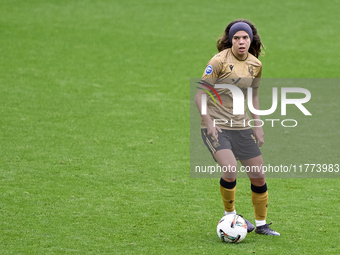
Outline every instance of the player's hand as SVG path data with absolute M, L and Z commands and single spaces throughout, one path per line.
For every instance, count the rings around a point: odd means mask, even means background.
M 254 127 L 253 131 L 257 144 L 258 142 L 259 147 L 261 147 L 264 143 L 264 133 L 262 127 Z
M 217 126 L 214 127 L 213 125 L 208 125 L 207 130 L 207 134 L 211 136 L 216 140 L 218 141 L 218 132 L 222 132 L 222 130 Z

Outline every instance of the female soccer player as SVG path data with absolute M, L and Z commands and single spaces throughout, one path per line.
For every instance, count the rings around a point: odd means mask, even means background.
M 246 20 L 240 19 L 232 22 L 226 27 L 224 34 L 217 42 L 218 53 L 208 63 L 203 75 L 195 100 L 197 106 L 201 114 L 201 132 L 204 143 L 224 171 L 220 180 L 220 189 L 225 210 L 225 214 L 237 214 L 234 205 L 235 201 L 236 185 L 237 159 L 247 169 L 257 169 L 258 171 L 247 173 L 251 183 L 251 196 L 254 207 L 256 228 L 255 233 L 267 235 L 279 236 L 280 234 L 270 228 L 266 221 L 268 198 L 268 193 L 264 173 L 260 171 L 263 165 L 263 158 L 259 148 L 264 144 L 264 135 L 259 116 L 251 112 L 252 121 L 245 110 L 242 114 L 234 114 L 233 101 L 233 96 L 236 102 L 235 91 L 231 91 L 233 86 L 237 87 L 243 91 L 242 102 L 247 98 L 247 89 L 252 86 L 252 102 L 255 109 L 259 109 L 258 89 L 263 64 L 257 59 L 263 46 L 256 28 L 252 23 Z M 254 230 L 253 224 L 246 220 L 248 233 Z M 229 88 L 217 88 L 216 84 L 225 84 L 234 85 Z M 206 110 L 202 110 L 202 98 L 206 98 Z M 207 92 L 214 97 L 208 96 Z

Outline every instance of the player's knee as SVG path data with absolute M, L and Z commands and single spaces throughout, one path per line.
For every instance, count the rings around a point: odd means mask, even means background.
M 222 179 L 228 182 L 233 182 L 237 179 L 235 178 L 226 178 L 222 177 Z
M 251 184 L 253 184 L 255 186 L 260 187 L 264 185 L 265 185 L 266 181 L 265 182 L 265 178 L 251 178 L 250 181 L 251 179 Z
M 235 172 L 229 171 L 227 171 L 222 173 L 222 177 L 225 181 L 230 182 L 234 182 L 236 178 L 237 174 L 236 170 Z

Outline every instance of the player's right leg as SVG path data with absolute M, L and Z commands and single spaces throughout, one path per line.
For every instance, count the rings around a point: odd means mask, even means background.
M 220 189 L 223 202 L 225 211 L 225 215 L 230 214 L 236 214 L 235 205 L 236 186 L 237 166 L 237 161 L 233 153 L 230 149 L 224 149 L 216 152 L 214 155 L 215 160 L 218 162 L 222 169 L 225 169 L 222 174 L 222 178 L 220 180 Z M 247 225 L 247 232 L 252 232 L 254 229 L 254 225 L 248 221 L 249 220 L 244 219 Z
M 218 141 L 213 138 L 207 134 L 207 129 L 202 129 L 201 132 L 203 141 L 211 153 L 214 158 L 219 164 L 223 170 L 222 174 L 222 178 L 220 180 L 220 189 L 225 211 L 225 215 L 230 214 L 236 214 L 235 205 L 236 184 L 237 168 L 237 161 L 231 149 L 231 145 L 230 140 L 228 136 L 228 133 L 225 129 L 218 133 Z M 248 232 L 253 231 L 254 227 L 249 221 L 245 219 L 247 224 L 247 228 Z
M 233 153 L 230 149 L 224 149 L 217 151 L 214 155 L 215 160 L 217 161 L 223 170 L 222 177 L 220 180 L 220 189 L 225 210 L 226 214 L 232 213 L 236 214 L 235 208 L 234 203 L 235 205 L 236 184 L 237 168 L 237 162 Z

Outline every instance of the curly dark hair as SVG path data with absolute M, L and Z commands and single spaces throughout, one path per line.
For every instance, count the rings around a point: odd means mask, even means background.
M 251 28 L 253 33 L 253 41 L 252 41 L 249 49 L 249 53 L 253 54 L 257 59 L 261 53 L 261 49 L 264 49 L 264 45 L 261 42 L 259 34 L 257 33 L 257 29 L 250 21 L 243 19 L 238 19 L 233 21 L 226 27 L 226 28 L 223 35 L 218 39 L 217 44 L 217 48 L 219 52 L 220 52 L 228 48 L 231 48 L 232 44 L 232 43 L 231 39 L 229 42 L 229 31 L 232 25 L 238 22 L 244 22 L 248 24 Z M 264 51 L 261 55 L 262 56 L 264 55 Z

